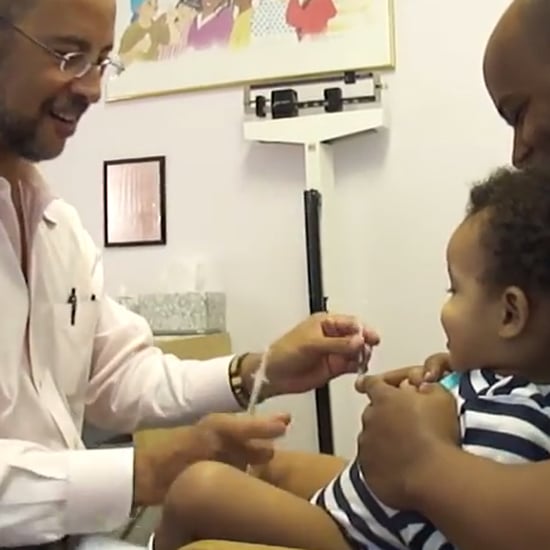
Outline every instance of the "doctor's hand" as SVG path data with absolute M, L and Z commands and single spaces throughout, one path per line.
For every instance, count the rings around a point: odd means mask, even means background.
M 434 461 L 440 460 L 440 450 L 446 446 L 456 446 L 459 439 L 459 430 L 456 399 L 438 383 L 427 383 L 418 388 L 406 381 L 399 387 L 392 386 L 379 377 L 368 376 L 357 382 L 358 390 L 367 394 L 371 401 L 362 414 L 362 430 L 358 439 L 358 459 L 370 487 L 385 504 L 400 509 L 418 509 L 417 495 L 422 494 L 422 480 L 429 479 Z
M 318 313 L 311 316 L 273 343 L 269 348 L 267 362 L 267 374 L 268 382 L 264 387 L 263 398 L 279 395 L 304 392 L 324 386 L 330 380 L 344 374 L 357 372 L 359 355 L 364 351 L 370 358 L 370 348 L 379 343 L 379 336 L 371 329 L 360 329 L 357 319 L 351 316 Z M 243 359 L 242 370 L 243 383 L 250 391 L 253 381 L 253 375 L 259 366 L 261 355 L 251 354 Z
M 220 414 L 208 415 L 194 425 L 172 430 L 169 438 L 154 442 L 150 446 L 136 445 L 134 459 L 134 505 L 145 506 L 161 504 L 169 488 L 181 472 L 188 466 L 199 461 L 218 461 L 243 469 L 248 465 L 262 465 L 270 461 L 274 454 L 273 441 L 285 434 L 290 418 L 289 414 L 279 414 L 266 417 L 241 414 Z

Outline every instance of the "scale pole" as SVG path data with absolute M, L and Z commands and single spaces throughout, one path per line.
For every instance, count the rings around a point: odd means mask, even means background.
M 304 191 L 304 201 L 306 242 L 309 302 L 310 314 L 327 310 L 327 299 L 324 294 L 323 283 L 321 248 L 321 223 L 322 197 L 319 191 L 313 189 Z M 329 387 L 327 385 L 315 391 L 316 415 L 319 451 L 324 454 L 334 454 L 334 448 Z
M 309 306 L 311 314 L 328 310 L 327 303 L 328 299 L 325 293 L 325 276 L 328 281 L 328 288 L 331 288 L 330 270 L 323 267 L 330 267 L 331 239 L 330 233 L 332 220 L 331 213 L 331 201 L 334 184 L 334 173 L 332 151 L 332 145 L 325 143 L 312 143 L 304 145 L 306 180 L 306 188 L 304 194 L 305 231 L 307 263 Z M 328 384 L 315 391 L 316 417 L 319 453 L 327 454 L 334 454 L 334 443 L 330 388 Z

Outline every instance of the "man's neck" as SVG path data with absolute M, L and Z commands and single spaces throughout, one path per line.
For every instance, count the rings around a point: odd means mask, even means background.
M 14 155 L 0 151 L 0 177 L 5 178 L 12 186 L 22 179 L 23 175 L 28 171 L 29 165 L 28 161 Z
M 0 152 L 0 177 L 7 180 L 11 188 L 11 197 L 20 222 L 22 224 L 22 210 L 23 212 L 21 190 L 19 184 L 19 182 L 25 179 L 25 174 L 27 174 L 31 164 L 26 160 L 8 153 Z

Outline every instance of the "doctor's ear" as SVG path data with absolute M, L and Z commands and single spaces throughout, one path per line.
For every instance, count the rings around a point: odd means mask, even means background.
M 530 312 L 529 301 L 523 290 L 516 286 L 512 286 L 505 289 L 501 296 L 501 300 L 499 336 L 505 339 L 509 339 L 517 337 L 524 331 L 529 319 Z

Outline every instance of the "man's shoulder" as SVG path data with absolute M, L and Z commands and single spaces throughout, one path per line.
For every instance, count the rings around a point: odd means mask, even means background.
M 66 223 L 82 227 L 81 219 L 76 208 L 60 197 L 53 197 L 51 201 L 45 209 L 45 216 L 56 223 Z
M 49 233 L 50 237 L 59 242 L 61 246 L 74 248 L 90 257 L 95 263 L 95 259 L 98 254 L 98 248 L 95 242 L 83 224 L 76 208 L 61 198 L 55 198 L 49 204 L 44 214 L 46 221 L 54 224 L 54 227 L 62 230 Z
M 29 163 L 22 168 L 22 181 L 24 181 L 25 187 L 33 194 L 38 205 L 42 209 L 45 219 L 58 223 L 65 221 L 79 222 L 80 218 L 75 208 L 59 196 L 53 189 L 46 178 L 36 165 Z

